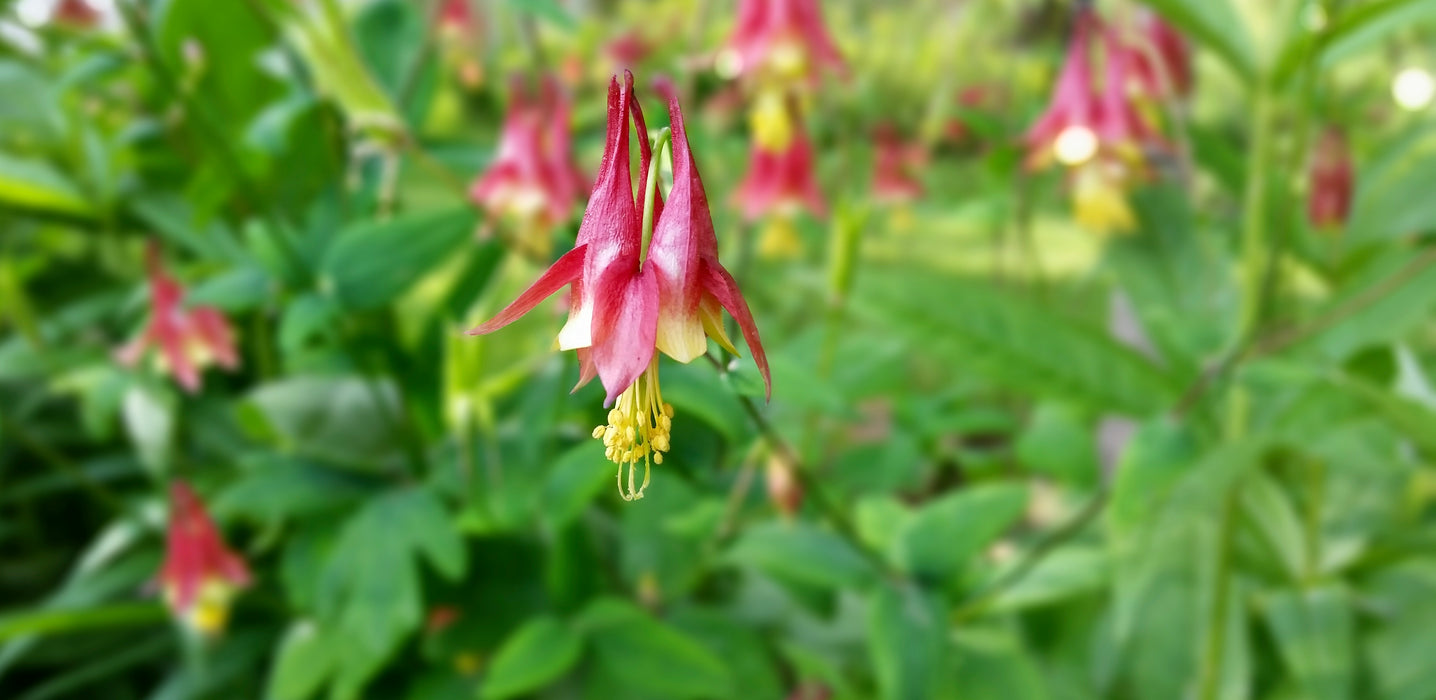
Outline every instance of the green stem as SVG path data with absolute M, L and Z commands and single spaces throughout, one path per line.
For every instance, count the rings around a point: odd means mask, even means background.
M 1243 202 L 1243 225 L 1241 259 L 1243 287 L 1242 312 L 1237 340 L 1238 346 L 1248 341 L 1258 329 L 1264 315 L 1266 278 L 1270 271 L 1270 243 L 1267 226 L 1267 183 L 1271 158 L 1273 101 L 1263 88 L 1259 88 L 1252 105 L 1252 138 L 1247 165 L 1247 179 Z
M 671 130 L 666 126 L 659 133 L 655 139 L 652 149 L 652 155 L 646 175 L 646 185 L 643 197 L 642 238 L 642 253 L 645 257 L 652 237 L 654 222 L 655 201 L 659 176 L 659 167 L 665 148 L 669 145 L 671 138 Z

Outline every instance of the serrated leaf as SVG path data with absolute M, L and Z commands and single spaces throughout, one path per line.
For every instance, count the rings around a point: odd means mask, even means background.
M 944 582 L 985 549 L 1022 516 L 1027 504 L 1027 488 L 1018 484 L 993 484 L 975 486 L 948 495 L 927 504 L 915 513 L 897 540 L 895 558 L 903 568 L 922 579 L 935 582 Z
M 539 617 L 530 620 L 506 639 L 497 652 L 484 679 L 481 692 L 481 698 L 497 700 L 536 691 L 552 683 L 572 668 L 578 661 L 582 646 L 577 632 L 557 619 L 550 617 Z

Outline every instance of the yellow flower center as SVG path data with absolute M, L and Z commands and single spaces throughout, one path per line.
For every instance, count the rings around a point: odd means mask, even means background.
M 206 637 L 213 637 L 222 632 L 227 624 L 231 604 L 238 590 L 235 586 L 217 577 L 209 577 L 202 582 L 188 606 L 182 609 L 175 608 L 177 601 L 177 592 L 171 587 L 166 587 L 165 593 L 166 601 L 186 626 Z
M 659 385 L 656 355 L 647 370 L 627 389 L 620 395 L 614 408 L 609 412 L 606 425 L 597 426 L 592 432 L 593 438 L 602 440 L 606 448 L 605 456 L 619 466 L 616 478 L 621 498 L 629 501 L 641 498 L 649 482 L 651 464 L 663 464 L 663 454 L 670 449 L 670 435 L 674 410 L 672 405 L 663 401 Z M 644 465 L 644 476 L 641 485 L 635 488 L 635 470 L 640 459 Z M 625 464 L 628 471 L 626 490 L 623 478 Z

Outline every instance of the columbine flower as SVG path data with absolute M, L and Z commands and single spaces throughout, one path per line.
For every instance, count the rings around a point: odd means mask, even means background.
M 468 0 L 442 0 L 437 23 L 437 31 L 444 64 L 452 67 L 461 84 L 466 88 L 475 89 L 483 83 L 484 71 L 477 57 L 477 45 L 479 34 L 479 22 Z
M 512 80 L 511 101 L 500 136 L 498 153 L 492 165 L 473 185 L 470 191 L 472 199 L 494 216 L 507 221 L 525 234 L 524 239 L 545 244 L 547 228 L 566 218 L 582 190 L 583 177 L 573 163 L 569 124 L 570 104 L 553 78 L 546 76 L 536 94 L 529 93 L 519 78 Z
M 1100 152 L 1104 154 L 1117 156 L 1133 163 L 1140 163 L 1143 159 L 1144 147 L 1148 144 L 1160 144 L 1160 139 L 1137 111 L 1128 88 L 1131 66 L 1135 54 L 1123 47 L 1114 32 L 1108 31 L 1105 38 L 1107 47 L 1106 66 L 1103 88 L 1099 100 L 1095 132 Z
M 100 23 L 101 15 L 87 0 L 61 0 L 54 7 L 51 17 L 52 22 L 80 29 L 86 29 L 94 27 Z
M 171 485 L 171 499 L 165 559 L 160 572 L 160 581 L 164 600 L 175 616 L 191 629 L 206 635 L 214 635 L 222 631 L 227 621 L 230 604 L 238 591 L 250 583 L 250 574 L 244 560 L 227 548 L 206 511 L 203 503 L 190 487 L 181 480 Z
M 1131 54 L 1133 78 L 1144 92 L 1156 96 L 1189 95 L 1193 86 L 1193 77 L 1190 46 L 1184 37 L 1168 24 L 1156 12 L 1141 6 L 1137 11 L 1135 27 L 1135 42 L 1126 49 Z
M 1309 190 L 1307 208 L 1308 218 L 1312 226 L 1319 229 L 1333 230 L 1345 225 L 1350 212 L 1354 185 L 1354 170 L 1350 150 L 1342 131 L 1335 127 L 1327 127 L 1320 135 L 1313 151 L 1308 173 Z
M 768 224 L 760 238 L 759 253 L 782 257 L 796 255 L 802 248 L 793 224 L 793 219 L 799 210 L 806 209 L 815 217 L 824 217 L 826 206 L 815 179 L 812 148 L 801 129 L 795 134 L 787 148 L 780 151 L 766 150 L 755 144 L 746 177 L 734 192 L 734 199 L 745 217 L 751 221 L 767 216 Z
M 676 102 L 672 102 L 675 182 L 667 208 L 648 179 L 657 175 L 649 166 L 654 153 L 645 138 L 640 140 L 641 174 L 637 186 L 644 199 L 634 204 L 629 156 L 629 118 L 640 134 L 647 134 L 640 106 L 632 94 L 632 74 L 626 72 L 622 88 L 616 79 L 610 81 L 607 137 L 603 161 L 572 251 L 558 259 L 533 285 L 493 318 L 469 332 L 484 335 L 510 324 L 565 285 L 573 284 L 569 319 L 558 335 L 558 348 L 575 350 L 581 365 L 580 387 L 597 375 L 606 391 L 607 423 L 594 428 L 593 436 L 604 441 L 607 458 L 617 464 L 620 493 L 627 500 L 643 497 L 652 463 L 661 464 L 670 444 L 674 408 L 663 400 L 658 377 L 657 352 L 661 350 L 680 361 L 687 362 L 707 349 L 698 349 L 705 329 L 727 348 L 733 347 L 722 334 L 715 305 L 725 308 L 738 320 L 766 382 L 768 378 L 766 360 L 748 308 L 731 277 L 717 261 L 716 240 L 701 183 L 688 148 Z M 642 253 L 645 223 L 657 220 L 646 265 Z M 641 461 L 646 469 L 642 486 L 635 486 L 636 466 Z M 628 473 L 627 489 L 623 483 L 624 467 Z M 653 202 L 648 201 L 648 190 L 654 190 Z
M 771 84 L 790 85 L 816 82 L 820 69 L 828 69 L 840 74 L 846 73 L 846 67 L 839 51 L 824 26 L 816 0 L 741 0 L 735 29 L 717 59 L 718 70 L 727 77 L 743 76 Z
M 1028 151 L 1027 164 L 1030 168 L 1042 168 L 1055 156 L 1058 161 L 1068 165 L 1078 164 L 1092 157 L 1097 149 L 1096 129 L 1098 104 L 1093 85 L 1091 62 L 1092 35 L 1096 28 L 1097 21 L 1091 10 L 1078 10 L 1071 41 L 1051 100 L 1046 110 L 1029 129 L 1024 138 Z
M 635 67 L 651 53 L 653 47 L 644 38 L 642 34 L 635 30 L 630 30 L 609 41 L 603 51 L 617 69 L 630 69 Z
M 182 387 L 193 394 L 201 388 L 200 370 L 213 363 L 232 370 L 240 365 L 233 334 L 227 321 L 218 310 L 207 307 L 184 308 L 183 304 L 184 290 L 177 281 L 165 274 L 158 245 L 151 242 L 147 252 L 151 298 L 151 316 L 141 334 L 116 352 L 116 359 L 125 366 L 134 366 L 152 345 L 158 345 L 160 351 L 156 357 L 161 369 L 172 374 Z
M 908 170 L 921 163 L 924 157 L 920 146 L 909 146 L 903 142 L 895 127 L 888 123 L 884 123 L 874 130 L 873 137 L 875 149 L 872 179 L 872 190 L 874 198 L 881 203 L 903 203 L 919 198 L 923 193 L 923 187 Z

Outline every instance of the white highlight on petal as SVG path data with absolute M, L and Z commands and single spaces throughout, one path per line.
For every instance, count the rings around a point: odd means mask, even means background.
M 1392 95 L 1397 104 L 1406 110 L 1415 111 L 1428 107 L 1436 96 L 1436 80 L 1426 69 L 1415 67 L 1409 67 L 1399 72 L 1395 77 L 1392 84 Z
M 592 323 L 593 313 L 592 302 L 585 299 L 578 311 L 570 316 L 568 320 L 560 331 L 557 339 L 560 350 L 570 350 L 590 347 L 592 343 Z
M 1056 159 L 1064 165 L 1072 166 L 1081 164 L 1092 158 L 1097 153 L 1098 143 L 1096 135 L 1092 130 L 1084 126 L 1068 127 L 1058 134 L 1053 146 Z

